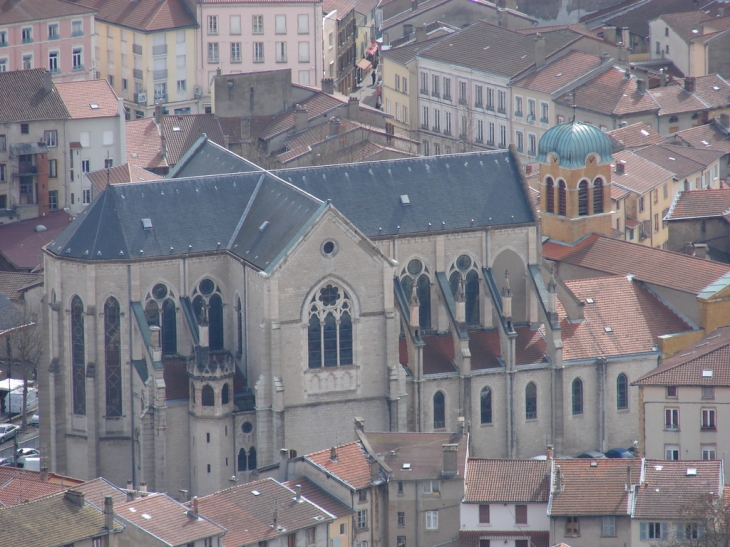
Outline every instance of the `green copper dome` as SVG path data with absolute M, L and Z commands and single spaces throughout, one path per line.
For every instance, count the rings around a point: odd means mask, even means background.
M 574 168 L 585 167 L 588 155 L 595 152 L 598 156 L 598 163 L 603 164 L 613 162 L 611 139 L 594 125 L 577 121 L 572 121 L 554 127 L 545 132 L 539 142 L 536 161 L 540 163 L 549 163 L 547 155 L 553 153 L 557 155 L 560 167 L 567 168 Z

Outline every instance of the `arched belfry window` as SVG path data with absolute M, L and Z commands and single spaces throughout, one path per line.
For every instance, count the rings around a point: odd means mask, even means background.
M 545 189 L 546 193 L 546 212 L 551 213 L 555 213 L 554 195 L 554 191 L 555 187 L 553 178 L 548 176 L 546 179 Z
M 603 199 L 604 183 L 603 179 L 599 177 L 594 181 L 593 194 L 593 214 L 603 213 Z
M 85 381 L 86 374 L 85 359 L 85 329 L 84 308 L 82 300 L 79 296 L 74 296 L 71 302 L 71 342 L 72 364 L 72 387 L 73 409 L 73 414 L 86 415 L 86 404 Z
M 424 265 L 419 259 L 414 259 L 409 261 L 406 267 L 401 271 L 401 284 L 407 299 L 410 299 L 413 290 L 415 290 L 415 295 L 418 299 L 419 307 L 419 326 L 423 329 L 429 329 L 431 326 L 431 286 L 428 267 Z
M 201 402 L 202 406 L 215 406 L 215 397 L 213 387 L 207 384 L 203 386 L 201 393 Z
M 445 420 L 445 397 L 443 392 L 438 391 L 434 394 L 433 401 L 433 425 L 434 429 L 442 429 L 446 427 Z
M 105 302 L 104 309 L 105 366 L 106 417 L 122 417 L 122 384 L 121 361 L 120 326 L 120 304 L 116 298 L 111 297 Z
M 583 413 L 583 383 L 581 379 L 575 378 L 572 383 L 572 414 L 577 415 Z
M 249 451 L 248 458 L 248 470 L 252 471 L 257 469 L 257 456 L 255 447 L 251 447 Z
M 488 424 L 492 423 L 492 393 L 489 387 L 485 387 L 481 390 L 480 397 L 480 420 L 482 424 Z
M 229 403 L 230 395 L 230 391 L 229 384 L 225 383 L 222 389 L 221 396 L 221 403 L 224 405 Z
M 456 299 L 460 278 L 463 283 L 465 303 L 465 316 L 467 325 L 480 325 L 479 278 L 478 267 L 475 262 L 469 255 L 464 254 L 459 256 L 450 269 L 449 282 L 452 293 Z
M 526 419 L 537 419 L 537 391 L 535 383 L 529 382 L 526 387 L 525 392 L 525 403 Z
M 222 350 L 224 346 L 223 305 L 221 290 L 211 279 L 203 279 L 198 285 L 193 293 L 193 306 L 196 317 L 200 317 L 204 305 L 208 305 L 209 335 L 209 346 L 211 350 Z
M 588 216 L 588 182 L 584 180 L 579 183 L 578 190 L 578 212 L 579 216 Z
M 309 356 L 308 365 L 311 369 L 349 365 L 353 365 L 352 300 L 345 290 L 335 284 L 328 284 L 316 292 L 309 304 L 308 352 Z
M 241 448 L 238 453 L 237 470 L 240 471 L 247 471 L 247 456 L 245 448 Z
M 567 190 L 565 181 L 560 180 L 558 186 L 558 214 L 563 216 L 567 216 Z
M 158 282 L 146 296 L 145 313 L 148 324 L 161 327 L 161 339 L 162 351 L 164 355 L 173 355 L 177 353 L 177 333 L 175 295 L 166 285 Z

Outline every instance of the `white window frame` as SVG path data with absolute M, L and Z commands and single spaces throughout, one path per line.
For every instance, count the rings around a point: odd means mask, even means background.
M 259 14 L 255 15 L 252 15 L 252 34 L 259 35 L 264 33 L 264 16 Z
M 275 15 L 275 34 L 287 34 L 286 14 L 281 14 L 279 15 Z
M 264 42 L 253 42 L 253 63 L 264 63 Z
M 425 530 L 438 530 L 438 510 L 430 510 L 425 512 Z
M 230 56 L 231 63 L 241 63 L 241 42 L 231 42 L 230 47 L 231 51 L 230 52 Z
M 368 527 L 367 509 L 357 510 L 357 530 L 367 529 Z
M 665 416 L 664 420 L 665 424 L 664 428 L 668 430 L 679 430 L 679 408 L 673 407 L 665 407 L 664 412 Z
M 665 460 L 673 461 L 677 461 L 681 459 L 681 453 L 679 445 L 668 444 L 664 446 L 665 456 Z
M 717 459 L 717 446 L 714 444 L 709 444 L 705 445 L 701 445 L 701 460 L 713 460 Z
M 602 516 L 602 530 L 601 537 L 616 537 L 616 517 L 611 515 L 607 516 Z
M 298 34 L 309 34 L 310 30 L 309 22 L 309 18 L 308 14 L 298 14 L 297 19 L 298 24 L 297 26 Z
M 218 15 L 207 15 L 207 35 L 219 35 L 219 22 Z
M 716 429 L 717 425 L 716 417 L 717 419 L 716 409 L 712 408 L 701 408 L 701 426 L 703 430 L 710 429 Z
M 287 44 L 286 40 L 281 42 L 275 42 L 276 62 L 279 63 L 287 63 Z

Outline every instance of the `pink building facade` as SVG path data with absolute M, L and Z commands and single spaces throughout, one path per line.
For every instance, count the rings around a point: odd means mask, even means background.
M 279 0 L 265 1 L 197 0 L 197 19 L 199 23 L 200 54 L 199 59 L 199 81 L 203 88 L 203 104 L 210 100 L 210 83 L 218 68 L 224 74 L 266 71 L 291 68 L 293 82 L 318 87 L 323 74 L 322 63 L 322 0 Z
M 21 4 L 16 2 L 11 8 L 0 13 L 0 71 L 10 71 L 37 68 L 45 68 L 51 72 L 55 81 L 64 82 L 90 79 L 96 77 L 92 37 L 94 33 L 94 15 L 95 11 L 81 6 L 53 0 L 27 0 L 21 3 L 31 8 L 22 13 L 15 7 Z

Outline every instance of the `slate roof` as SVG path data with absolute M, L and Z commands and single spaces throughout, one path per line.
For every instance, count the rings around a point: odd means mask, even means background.
M 541 67 L 530 72 L 513 83 L 513 88 L 521 88 L 551 94 L 582 77 L 591 71 L 601 66 L 601 58 L 595 55 L 578 51 L 569 51 L 569 52 L 548 62 Z
M 548 503 L 550 494 L 550 460 L 517 460 L 483 459 L 469 458 L 464 499 L 464 503 Z
M 579 108 L 611 116 L 624 116 L 632 114 L 658 112 L 659 106 L 648 93 L 638 93 L 635 78 L 625 78 L 625 71 L 612 66 L 611 68 L 555 99 L 557 103 L 571 107 L 575 104 Z
M 322 508 L 336 518 L 345 517 L 353 514 L 354 510 L 348 507 L 326 491 L 305 477 L 300 477 L 284 482 L 283 485 L 295 491 L 297 485 L 301 486 L 301 495 L 316 505 Z
M 5 271 L 0 271 L 0 292 L 11 300 L 20 300 L 25 289 L 43 283 L 43 275 L 36 273 L 15 272 Z
M 333 516 L 305 499 L 297 504 L 294 492 L 271 478 L 267 478 L 228 489 L 203 497 L 199 499 L 199 514 L 226 528 L 227 532 L 222 541 L 223 547 L 237 547 L 276 538 L 283 533 L 272 527 L 274 506 L 277 505 L 277 525 L 290 533 L 333 520 Z
M 113 0 L 70 0 L 79 5 L 83 5 L 97 10 L 96 19 L 103 22 L 145 32 L 149 32 L 189 27 L 198 27 L 194 15 L 189 12 L 185 5 L 184 0 L 136 0 L 132 2 L 121 2 Z
M 115 184 L 129 182 L 136 182 L 158 180 L 162 178 L 161 176 L 130 163 L 126 163 L 106 169 L 102 169 L 92 172 L 86 174 L 87 178 L 98 192 L 104 191 L 108 184 Z
M 49 212 L 45 217 L 28 219 L 0 226 L 0 254 L 14 267 L 18 270 L 30 271 L 42 265 L 42 248 L 62 232 L 69 224 L 71 216 L 63 210 Z M 40 225 L 47 227 L 45 231 L 35 231 L 35 228 Z
M 224 535 L 226 529 L 201 515 L 197 518 L 189 516 L 185 506 L 165 494 L 156 493 L 115 506 L 115 511 L 120 518 L 130 523 L 170 546 L 184 546 L 199 540 Z
M 467 436 L 450 433 L 435 432 L 431 433 L 419 433 L 367 432 L 365 435 L 373 451 L 383 456 L 384 463 L 392 469 L 393 473 L 391 480 L 418 480 L 443 478 L 443 444 L 458 444 L 457 467 L 457 478 L 462 479 L 465 475 L 467 456 Z M 404 463 L 410 463 L 410 470 L 403 470 Z M 396 452 L 395 456 L 391 455 L 392 450 Z
M 185 255 L 192 252 L 227 250 L 263 270 L 272 267 L 298 234 L 318 218 L 325 205 L 319 200 L 267 173 L 253 173 L 132 183 L 111 185 L 91 204 L 48 247 L 48 251 L 60 256 L 99 261 L 145 257 Z M 143 229 L 142 219 L 151 219 L 152 229 Z M 264 222 L 269 223 L 264 230 L 259 231 Z
M 119 106 L 118 99 L 113 89 L 105 78 L 103 79 L 61 83 L 55 84 L 56 88 L 64 103 L 72 119 L 80 119 L 110 117 L 119 117 Z M 92 108 L 92 104 L 99 108 Z
M 649 123 L 643 122 L 638 122 L 633 124 L 607 132 L 608 135 L 620 143 L 628 149 L 638 148 L 655 144 L 659 144 L 665 141 L 664 137 L 655 131 Z
M 730 265 L 714 262 L 680 253 L 673 252 L 615 239 L 593 233 L 572 246 L 563 245 L 549 241 L 543 244 L 543 255 L 545 259 L 560 261 L 607 274 L 620 275 L 633 274 L 638 280 L 651 284 L 693 294 L 695 295 L 730 271 Z M 692 276 L 685 274 L 691 271 Z
M 65 498 L 65 493 L 59 493 L 23 504 L 0 509 L 0 528 L 2 532 L 2 541 L 8 545 L 32 545 L 36 547 L 53 547 L 70 544 L 87 538 L 104 536 L 108 533 L 104 528 L 105 517 L 99 509 L 89 504 L 80 507 Z M 121 531 L 121 526 L 115 521 L 115 531 Z
M 643 485 L 638 488 L 632 517 L 639 519 L 685 520 L 690 511 L 706 502 L 710 496 L 717 499 L 723 487 L 722 460 L 693 461 L 647 460 L 644 462 Z M 694 474 L 688 474 L 688 469 L 696 470 Z
M 636 381 L 634 385 L 663 386 L 730 386 L 730 369 L 727 365 L 730 360 L 730 326 L 718 328 L 689 347 L 664 360 L 662 364 Z M 713 371 L 711 377 L 702 373 L 707 370 Z
M 550 516 L 628 515 L 630 511 L 629 503 L 630 497 L 626 489 L 630 468 L 631 484 L 639 484 L 641 463 L 641 459 L 575 459 L 570 460 L 552 460 L 555 475 L 559 465 L 562 482 L 562 491 L 553 493 L 549 511 Z
M 624 173 L 620 173 L 614 170 L 611 175 L 611 180 L 613 185 L 617 185 L 627 189 L 639 195 L 645 194 L 656 187 L 666 182 L 671 182 L 674 177 L 674 172 L 667 170 L 631 151 L 625 150 L 620 152 L 614 153 L 615 160 L 625 162 L 624 169 Z
M 356 490 L 370 487 L 370 465 L 366 451 L 359 442 L 354 442 L 336 447 L 336 460 L 331 460 L 331 450 L 327 449 L 307 455 L 305 459 L 327 473 L 338 478 L 352 490 Z
M 568 322 L 564 308 L 559 303 L 558 312 L 561 321 L 564 361 L 646 353 L 654 351 L 659 336 L 693 330 L 690 326 L 671 309 L 652 294 L 639 282 L 630 280 L 622 276 L 568 280 L 563 282 L 582 304 L 585 321 Z
M 678 193 L 665 219 L 668 220 L 676 220 L 717 217 L 721 217 L 730 214 L 730 188 L 722 188 L 720 189 L 710 189 L 686 191 Z
M 322 200 L 331 199 L 334 206 L 367 236 L 373 238 L 409 233 L 424 233 L 475 227 L 498 226 L 535 222 L 529 194 L 521 182 L 518 160 L 507 150 L 501 150 L 443 156 L 410 158 L 343 165 L 308 167 L 271 171 L 276 175 Z M 409 196 L 410 205 L 402 206 L 400 195 Z M 474 201 L 475 194 L 481 196 L 480 200 Z
M 22 2 L 10 1 L 4 2 L 0 11 L 0 26 L 11 25 L 24 22 L 33 22 L 41 20 L 71 16 L 91 14 L 95 11 L 90 9 L 60 0 L 23 0 Z
M 4 72 L 0 72 L 0 123 L 21 122 L 38 120 L 67 119 L 71 116 L 60 95 L 52 84 L 50 93 L 44 90 L 44 74 L 50 74 L 44 69 L 30 69 L 26 70 Z
M 170 172 L 167 178 L 180 178 L 218 174 L 227 174 L 258 171 L 263 170 L 253 163 L 232 152 L 221 145 L 211 140 L 206 135 L 200 137 L 189 149 Z

